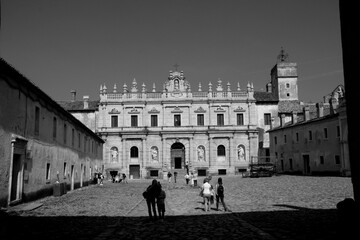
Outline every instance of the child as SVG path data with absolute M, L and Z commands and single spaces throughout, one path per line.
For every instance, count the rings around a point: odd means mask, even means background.
M 186 182 L 187 186 L 189 183 L 190 177 L 188 173 L 187 172 L 185 176 Z
M 160 182 L 158 182 L 158 186 L 160 190 L 160 193 L 157 198 L 157 205 L 159 217 L 161 220 L 162 222 L 164 218 L 165 208 L 165 201 L 166 195 L 164 190 L 163 190 Z
M 224 201 L 224 189 L 225 191 L 223 184 L 222 179 L 221 177 L 218 178 L 218 182 L 215 187 L 216 201 L 216 209 L 218 210 L 220 200 L 223 206 L 225 211 L 229 211 L 228 210 Z

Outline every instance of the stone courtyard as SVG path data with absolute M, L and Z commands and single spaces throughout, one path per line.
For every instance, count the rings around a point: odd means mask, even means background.
M 211 207 L 211 212 L 205 212 L 199 192 L 199 188 L 203 181 L 203 177 L 198 177 L 198 187 L 187 186 L 184 178 L 179 175 L 177 183 L 169 183 L 165 180 L 160 180 L 166 193 L 166 206 L 165 221 L 149 221 L 146 203 L 141 194 L 152 180 L 128 180 L 128 183 L 113 183 L 105 180 L 104 185 L 93 185 L 73 191 L 58 197 L 52 196 L 7 208 L 1 218 L 5 224 L 1 225 L 1 239 L 22 239 L 26 238 L 43 239 L 194 239 L 330 239 L 341 238 L 336 204 L 346 198 L 353 198 L 351 178 L 338 177 L 287 176 L 283 175 L 260 178 L 245 178 L 238 176 L 222 176 L 225 188 L 225 201 L 231 212 L 223 212 L 220 204 L 220 211 L 215 211 L 215 203 Z M 210 183 L 215 185 L 219 176 L 213 176 Z

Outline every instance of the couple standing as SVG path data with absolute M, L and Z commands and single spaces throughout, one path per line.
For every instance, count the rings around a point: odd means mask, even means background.
M 220 178 L 219 176 L 218 181 L 216 185 L 214 190 L 213 187 L 209 182 L 209 178 L 205 178 L 204 180 L 204 184 L 203 184 L 201 189 L 202 195 L 204 199 L 205 212 L 209 211 L 210 210 L 211 198 L 212 197 L 216 196 L 216 210 L 218 210 L 220 200 L 226 212 L 227 211 L 228 211 L 224 201 L 224 188 L 222 180 L 221 176 Z
M 165 207 L 165 200 L 166 196 L 165 192 L 162 188 L 161 183 L 159 182 L 155 179 L 153 179 L 152 184 L 148 186 L 146 190 L 144 191 L 143 196 L 146 200 L 148 209 L 148 212 L 150 220 L 154 219 L 155 220 L 157 219 L 156 206 L 157 204 L 158 214 L 159 212 L 159 217 L 162 221 L 164 219 Z

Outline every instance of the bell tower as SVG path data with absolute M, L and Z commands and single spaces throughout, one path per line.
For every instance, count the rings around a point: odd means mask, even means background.
M 288 62 L 288 54 L 286 54 L 282 47 L 280 53 L 277 58 L 277 64 L 272 68 L 271 73 L 271 80 L 272 90 L 273 94 L 277 97 L 279 101 L 289 100 L 293 101 L 298 99 L 298 87 L 297 80 L 298 82 L 297 68 L 297 64 L 295 63 Z

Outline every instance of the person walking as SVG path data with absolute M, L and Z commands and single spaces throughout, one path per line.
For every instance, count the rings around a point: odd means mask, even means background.
M 170 170 L 167 174 L 169 184 L 170 183 L 171 183 L 172 172 L 171 174 Z
M 143 195 L 146 200 L 148 209 L 149 219 L 152 220 L 154 219 L 155 220 L 157 219 L 156 206 L 155 207 L 156 202 L 156 198 L 159 196 L 160 192 L 157 180 L 155 179 L 153 179 L 152 184 L 148 186 L 146 190 L 143 194 Z
M 157 205 L 159 217 L 161 220 L 162 221 L 164 220 L 165 208 L 165 202 L 166 194 L 164 190 L 163 190 L 160 182 L 158 182 L 159 192 L 159 194 L 157 198 Z
M 185 178 L 187 186 L 188 185 L 190 180 L 190 177 L 188 173 L 186 173 Z
M 210 202 L 212 186 L 209 184 L 209 180 L 206 178 L 204 181 L 204 183 L 201 188 L 203 198 L 204 202 L 204 208 L 205 212 L 209 211 L 210 209 Z
M 126 177 L 127 177 L 125 173 L 123 173 L 122 176 L 122 182 L 124 183 L 128 183 L 127 179 L 126 181 Z
M 216 209 L 218 212 L 219 208 L 219 204 L 220 200 L 222 204 L 223 205 L 224 211 L 228 211 L 228 210 L 224 201 L 224 193 L 225 189 L 223 185 L 222 178 L 220 177 L 219 176 L 218 181 L 215 187 L 216 201 Z

